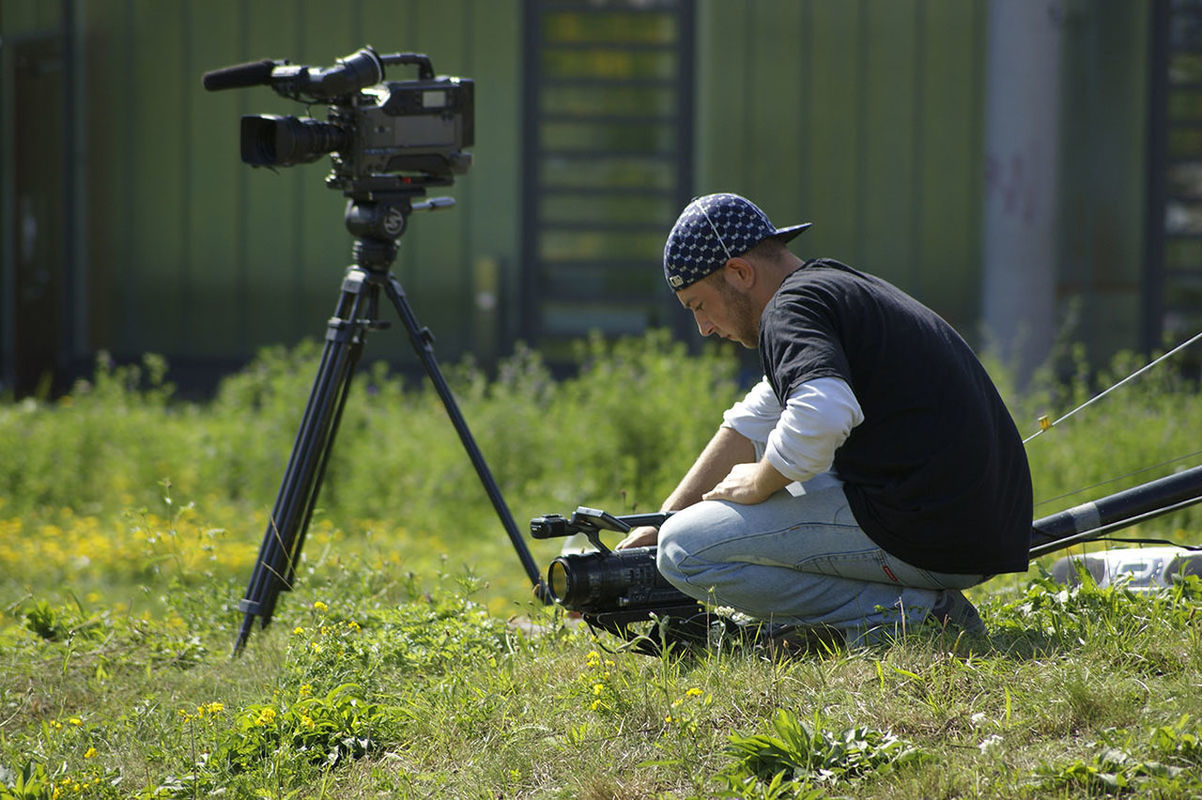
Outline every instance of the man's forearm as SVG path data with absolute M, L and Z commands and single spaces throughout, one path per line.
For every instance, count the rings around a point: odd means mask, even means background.
M 699 502 L 703 495 L 725 478 L 736 464 L 753 462 L 755 458 L 755 449 L 752 442 L 732 428 L 720 427 L 685 476 L 661 507 L 661 511 L 677 511 Z
M 724 479 L 735 465 L 755 461 L 755 447 L 749 439 L 731 428 L 721 426 L 702 451 L 686 475 L 661 506 L 661 511 L 679 511 L 701 501 L 703 495 Z M 650 526 L 642 526 L 632 530 L 616 547 L 620 549 L 655 545 L 658 538 L 658 529 Z
M 792 482 L 790 478 L 782 475 L 767 459 L 752 463 L 736 464 L 727 476 L 720 480 L 714 488 L 703 494 L 703 500 L 726 500 L 741 504 L 756 504 L 762 502 Z

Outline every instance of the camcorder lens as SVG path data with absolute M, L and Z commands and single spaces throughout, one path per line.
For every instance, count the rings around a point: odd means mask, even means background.
M 344 130 L 337 125 L 307 118 L 271 115 L 251 115 L 242 117 L 241 134 L 241 147 L 242 159 L 245 163 L 257 166 L 287 166 L 314 161 L 326 154 L 344 149 L 350 138 Z
M 548 584 L 553 598 L 566 608 L 582 612 L 655 607 L 665 604 L 675 605 L 695 602 L 675 588 L 656 569 L 656 547 L 644 547 L 603 553 L 597 552 L 559 556 L 548 567 Z
M 549 581 L 552 597 L 559 602 L 566 604 L 568 600 L 569 584 L 569 577 L 567 567 L 563 562 L 557 560 L 552 562 L 549 568 Z

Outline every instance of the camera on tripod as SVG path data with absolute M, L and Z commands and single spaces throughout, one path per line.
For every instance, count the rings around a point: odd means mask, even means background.
M 244 615 L 233 653 L 241 653 L 256 618 L 268 626 L 281 592 L 291 590 L 309 522 L 314 512 L 338 426 L 369 331 L 388 327 L 378 316 L 381 296 L 390 301 L 402 321 L 414 350 L 433 384 L 539 598 L 545 598 L 538 569 L 444 377 L 433 352 L 434 335 L 417 321 L 402 286 L 391 270 L 411 211 L 449 208 L 455 202 L 448 197 L 419 200 L 430 186 L 448 186 L 472 164 L 464 149 L 474 143 L 474 84 L 469 78 L 436 77 L 428 56 L 412 53 L 380 55 L 369 45 L 325 68 L 291 65 L 285 60 L 266 60 L 222 68 L 203 75 L 203 87 L 209 91 L 265 85 L 294 101 L 329 105 L 328 122 L 293 116 L 258 115 L 242 117 L 241 159 L 252 166 L 287 166 L 311 162 L 329 153 L 334 167 L 325 184 L 348 197 L 344 221 L 355 240 L 352 247 L 354 263 L 346 269 L 333 316 L 327 319 L 323 353 L 247 590 L 237 607 Z M 384 67 L 395 64 L 417 66 L 418 80 L 384 82 Z
M 209 91 L 266 84 L 280 94 L 300 102 L 319 102 L 329 104 L 328 121 L 288 115 L 247 115 L 241 119 L 241 156 L 245 164 L 278 167 L 312 162 L 329 153 L 334 168 L 326 183 L 332 188 L 353 189 L 363 180 L 380 174 L 398 174 L 419 185 L 445 185 L 468 170 L 473 160 L 463 149 L 474 145 L 474 82 L 468 78 L 435 75 L 429 57 L 413 53 L 380 55 L 368 45 L 325 69 L 269 60 L 223 68 L 205 74 L 203 84 Z M 418 80 L 383 81 L 385 66 L 393 64 L 415 65 L 418 69 Z

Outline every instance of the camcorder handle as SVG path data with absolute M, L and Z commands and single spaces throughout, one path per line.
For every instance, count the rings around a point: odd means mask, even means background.
M 384 67 L 388 65 L 416 65 L 421 81 L 435 78 L 432 63 L 428 55 L 416 53 L 397 53 L 380 56 L 371 46 L 366 46 L 345 57 L 337 59 L 335 66 L 324 68 L 293 65 L 287 60 L 266 59 L 212 70 L 202 76 L 203 87 L 210 91 L 265 85 L 269 86 L 282 95 L 293 98 L 303 95 L 322 102 L 348 96 L 362 89 L 382 82 L 384 78 Z
M 668 512 L 615 516 L 603 510 L 580 506 L 572 514 L 570 518 L 565 518 L 558 514 L 549 514 L 531 519 L 530 528 L 532 537 L 536 539 L 545 539 L 567 537 L 579 534 L 584 535 L 595 549 L 603 553 L 612 552 L 601 540 L 599 535 L 602 530 L 626 533 L 636 527 L 645 526 L 660 527 L 674 512 Z

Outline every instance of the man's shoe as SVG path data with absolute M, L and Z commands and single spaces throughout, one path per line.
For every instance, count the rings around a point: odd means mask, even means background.
M 828 654 L 843 650 L 846 644 L 843 632 L 826 626 L 783 625 L 770 632 L 766 638 L 767 649 L 773 656 L 799 656 L 811 653 L 818 654 Z
M 955 625 L 970 634 L 986 634 L 986 628 L 975 606 L 957 589 L 945 589 L 940 592 L 934 606 L 929 613 L 928 619 L 941 627 Z

